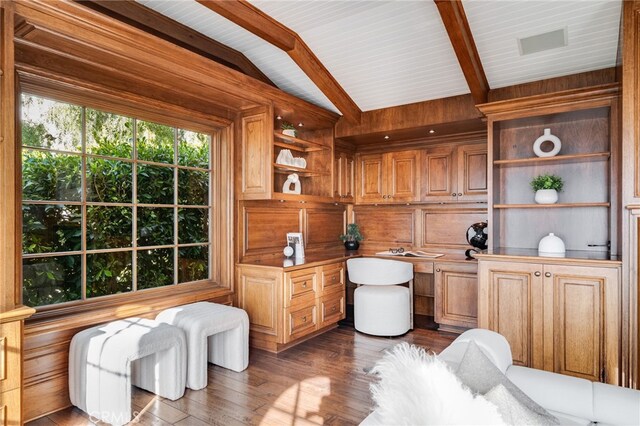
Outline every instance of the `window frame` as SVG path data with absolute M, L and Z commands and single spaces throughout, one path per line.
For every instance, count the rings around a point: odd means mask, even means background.
M 222 268 L 231 259 L 218 259 L 224 249 L 220 244 L 224 239 L 217 236 L 217 230 L 222 229 L 224 234 L 232 232 L 232 228 L 222 222 L 230 213 L 221 211 L 226 205 L 217 202 L 221 197 L 233 196 L 233 187 L 227 194 L 222 189 L 223 182 L 234 179 L 220 173 L 223 168 L 229 169 L 229 163 L 223 161 L 221 153 L 230 149 L 231 127 L 222 128 L 216 118 L 208 125 L 204 125 L 201 119 L 194 122 L 177 117 L 160 116 L 137 105 L 121 108 L 117 103 L 106 105 L 103 101 L 93 102 L 93 96 L 81 97 L 67 93 L 63 90 L 54 90 L 29 84 L 16 94 L 17 137 L 18 177 L 19 189 L 18 206 L 19 240 L 22 241 L 22 151 L 26 149 L 77 156 L 81 158 L 81 174 L 82 196 L 80 201 L 28 200 L 25 204 L 40 205 L 48 204 L 81 206 L 82 220 L 81 251 L 54 252 L 24 255 L 21 244 L 19 248 L 19 286 L 21 295 L 23 288 L 22 269 L 23 259 L 78 255 L 82 255 L 81 299 L 46 305 L 37 306 L 34 318 L 45 318 L 53 315 L 82 312 L 85 308 L 90 311 L 93 306 L 120 306 L 122 299 L 143 301 L 149 299 L 162 298 L 170 294 L 181 294 L 198 291 L 216 294 L 228 293 L 233 284 L 223 275 L 228 275 Z M 36 147 L 23 146 L 21 140 L 22 94 L 36 96 L 81 107 L 82 111 L 81 150 L 77 152 Z M 132 155 L 129 159 L 87 153 L 86 119 L 86 109 L 93 109 L 103 112 L 121 115 L 133 119 L 133 138 Z M 87 206 L 123 206 L 132 208 L 131 246 L 122 248 L 86 250 Z M 87 201 L 87 162 L 89 158 L 126 162 L 132 164 L 132 197 L 130 203 L 115 203 Z M 87 298 L 87 255 L 110 252 L 128 252 L 131 256 L 132 280 L 131 291 Z M 174 127 L 174 160 L 171 164 L 137 159 L 136 148 L 137 121 L 145 121 Z M 170 248 L 174 250 L 174 271 L 173 284 L 137 290 L 137 253 L 161 248 Z M 159 207 L 172 209 L 174 219 L 173 244 L 150 246 L 139 246 L 137 240 L 137 210 L 141 207 Z M 174 190 L 172 204 L 160 204 L 138 203 L 137 198 L 137 164 L 166 167 L 172 169 Z M 178 160 L 179 130 L 209 134 L 209 168 L 204 168 L 180 165 Z M 180 170 L 194 170 L 209 173 L 208 203 L 204 205 L 193 205 L 179 204 L 178 175 Z M 206 243 L 180 243 L 178 232 L 178 211 L 184 208 L 207 209 L 209 223 Z M 182 247 L 207 247 L 208 277 L 200 280 L 179 283 L 179 251 Z

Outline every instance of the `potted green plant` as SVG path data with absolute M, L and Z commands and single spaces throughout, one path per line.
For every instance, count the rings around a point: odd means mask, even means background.
M 561 191 L 563 187 L 563 182 L 561 177 L 555 175 L 543 174 L 535 177 L 530 183 L 532 188 L 535 192 L 535 202 L 539 204 L 555 204 L 558 200 L 558 195 L 557 193 Z
M 345 250 L 357 250 L 359 247 L 359 242 L 363 240 L 363 237 L 359 229 L 359 226 L 355 223 L 351 223 L 347 225 L 347 229 L 345 234 L 339 236 L 340 240 L 344 241 Z
M 296 137 L 296 130 L 295 126 L 290 123 L 284 121 L 281 125 L 282 133 L 287 136 Z

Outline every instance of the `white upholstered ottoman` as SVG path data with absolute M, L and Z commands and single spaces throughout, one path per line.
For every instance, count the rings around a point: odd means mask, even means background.
M 156 321 L 163 322 L 179 327 L 185 331 L 188 346 L 187 357 L 187 387 L 194 390 L 202 389 L 207 386 L 207 361 L 219 366 L 239 372 L 247 368 L 249 360 L 249 319 L 247 313 L 241 309 L 224 305 L 206 302 L 199 302 L 191 304 L 175 307 L 163 311 L 156 317 Z
M 69 355 L 69 391 L 71 403 L 87 413 L 93 418 L 115 425 L 122 425 L 131 421 L 131 384 L 172 400 L 180 398 L 185 393 L 186 369 L 186 339 L 183 331 L 179 328 L 152 320 L 139 318 L 128 318 L 81 331 L 72 338 Z

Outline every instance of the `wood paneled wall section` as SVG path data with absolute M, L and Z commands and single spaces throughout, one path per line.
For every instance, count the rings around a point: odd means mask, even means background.
M 268 257 L 281 257 L 283 248 L 286 244 L 286 233 L 291 232 L 302 232 L 305 243 L 305 253 L 339 250 L 343 250 L 342 243 L 338 237 L 344 233 L 346 216 L 346 206 L 337 204 L 308 203 L 292 201 L 244 201 L 238 203 L 238 228 L 240 261 Z
M 68 391 L 68 356 L 70 341 L 74 334 L 86 328 L 116 319 L 135 316 L 149 318 L 154 318 L 160 311 L 171 307 L 203 300 L 230 305 L 232 300 L 230 289 L 211 286 L 210 284 L 195 284 L 176 288 L 165 289 L 154 297 L 126 304 L 105 302 L 105 307 L 79 311 L 73 314 L 50 317 L 43 317 L 29 321 L 25 329 L 24 346 L 24 376 L 23 389 L 25 402 L 23 411 L 24 419 L 28 421 L 70 406 Z
M 623 6 L 622 63 L 622 112 L 621 116 L 622 140 L 622 194 L 623 214 L 622 233 L 623 257 L 622 286 L 623 318 L 628 317 L 630 328 L 629 336 L 623 336 L 622 348 L 623 364 L 629 372 L 629 377 L 622 377 L 622 385 L 640 388 L 640 306 L 639 293 L 640 281 L 639 277 L 640 263 L 640 130 L 640 1 L 624 1 Z
M 447 204 L 377 206 L 356 206 L 352 209 L 356 221 L 359 225 L 365 241 L 361 242 L 361 250 L 367 252 L 383 251 L 392 248 L 402 247 L 406 250 L 419 249 L 434 251 L 446 249 L 456 251 L 464 250 L 469 247 L 465 237 L 467 228 L 474 223 L 487 220 L 487 210 L 485 204 L 460 204 L 455 205 Z

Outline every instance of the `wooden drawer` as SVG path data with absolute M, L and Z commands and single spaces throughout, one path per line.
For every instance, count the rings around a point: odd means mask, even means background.
M 337 292 L 327 296 L 323 296 L 320 301 L 320 308 L 321 320 L 320 327 L 324 327 L 328 325 L 333 324 L 344 318 L 345 318 L 345 296 L 344 292 Z
M 315 305 L 306 306 L 297 310 L 287 309 L 285 313 L 286 323 L 286 328 L 285 343 L 287 343 L 312 332 L 317 329 L 317 309 Z
M 295 271 L 285 274 L 285 292 L 284 296 L 285 300 L 285 307 L 303 304 L 308 305 L 312 304 L 312 299 L 316 298 L 317 278 L 315 269 L 302 269 L 304 270 Z
M 21 363 L 19 350 L 20 340 L 21 320 L 8 323 L 4 323 L 0 325 L 0 392 L 5 392 L 20 387 L 21 372 L 20 369 Z
M 322 266 L 321 277 L 321 284 L 322 294 L 326 294 L 328 292 L 332 292 L 336 289 L 342 287 L 345 281 L 344 276 L 344 266 L 343 262 L 338 264 Z

